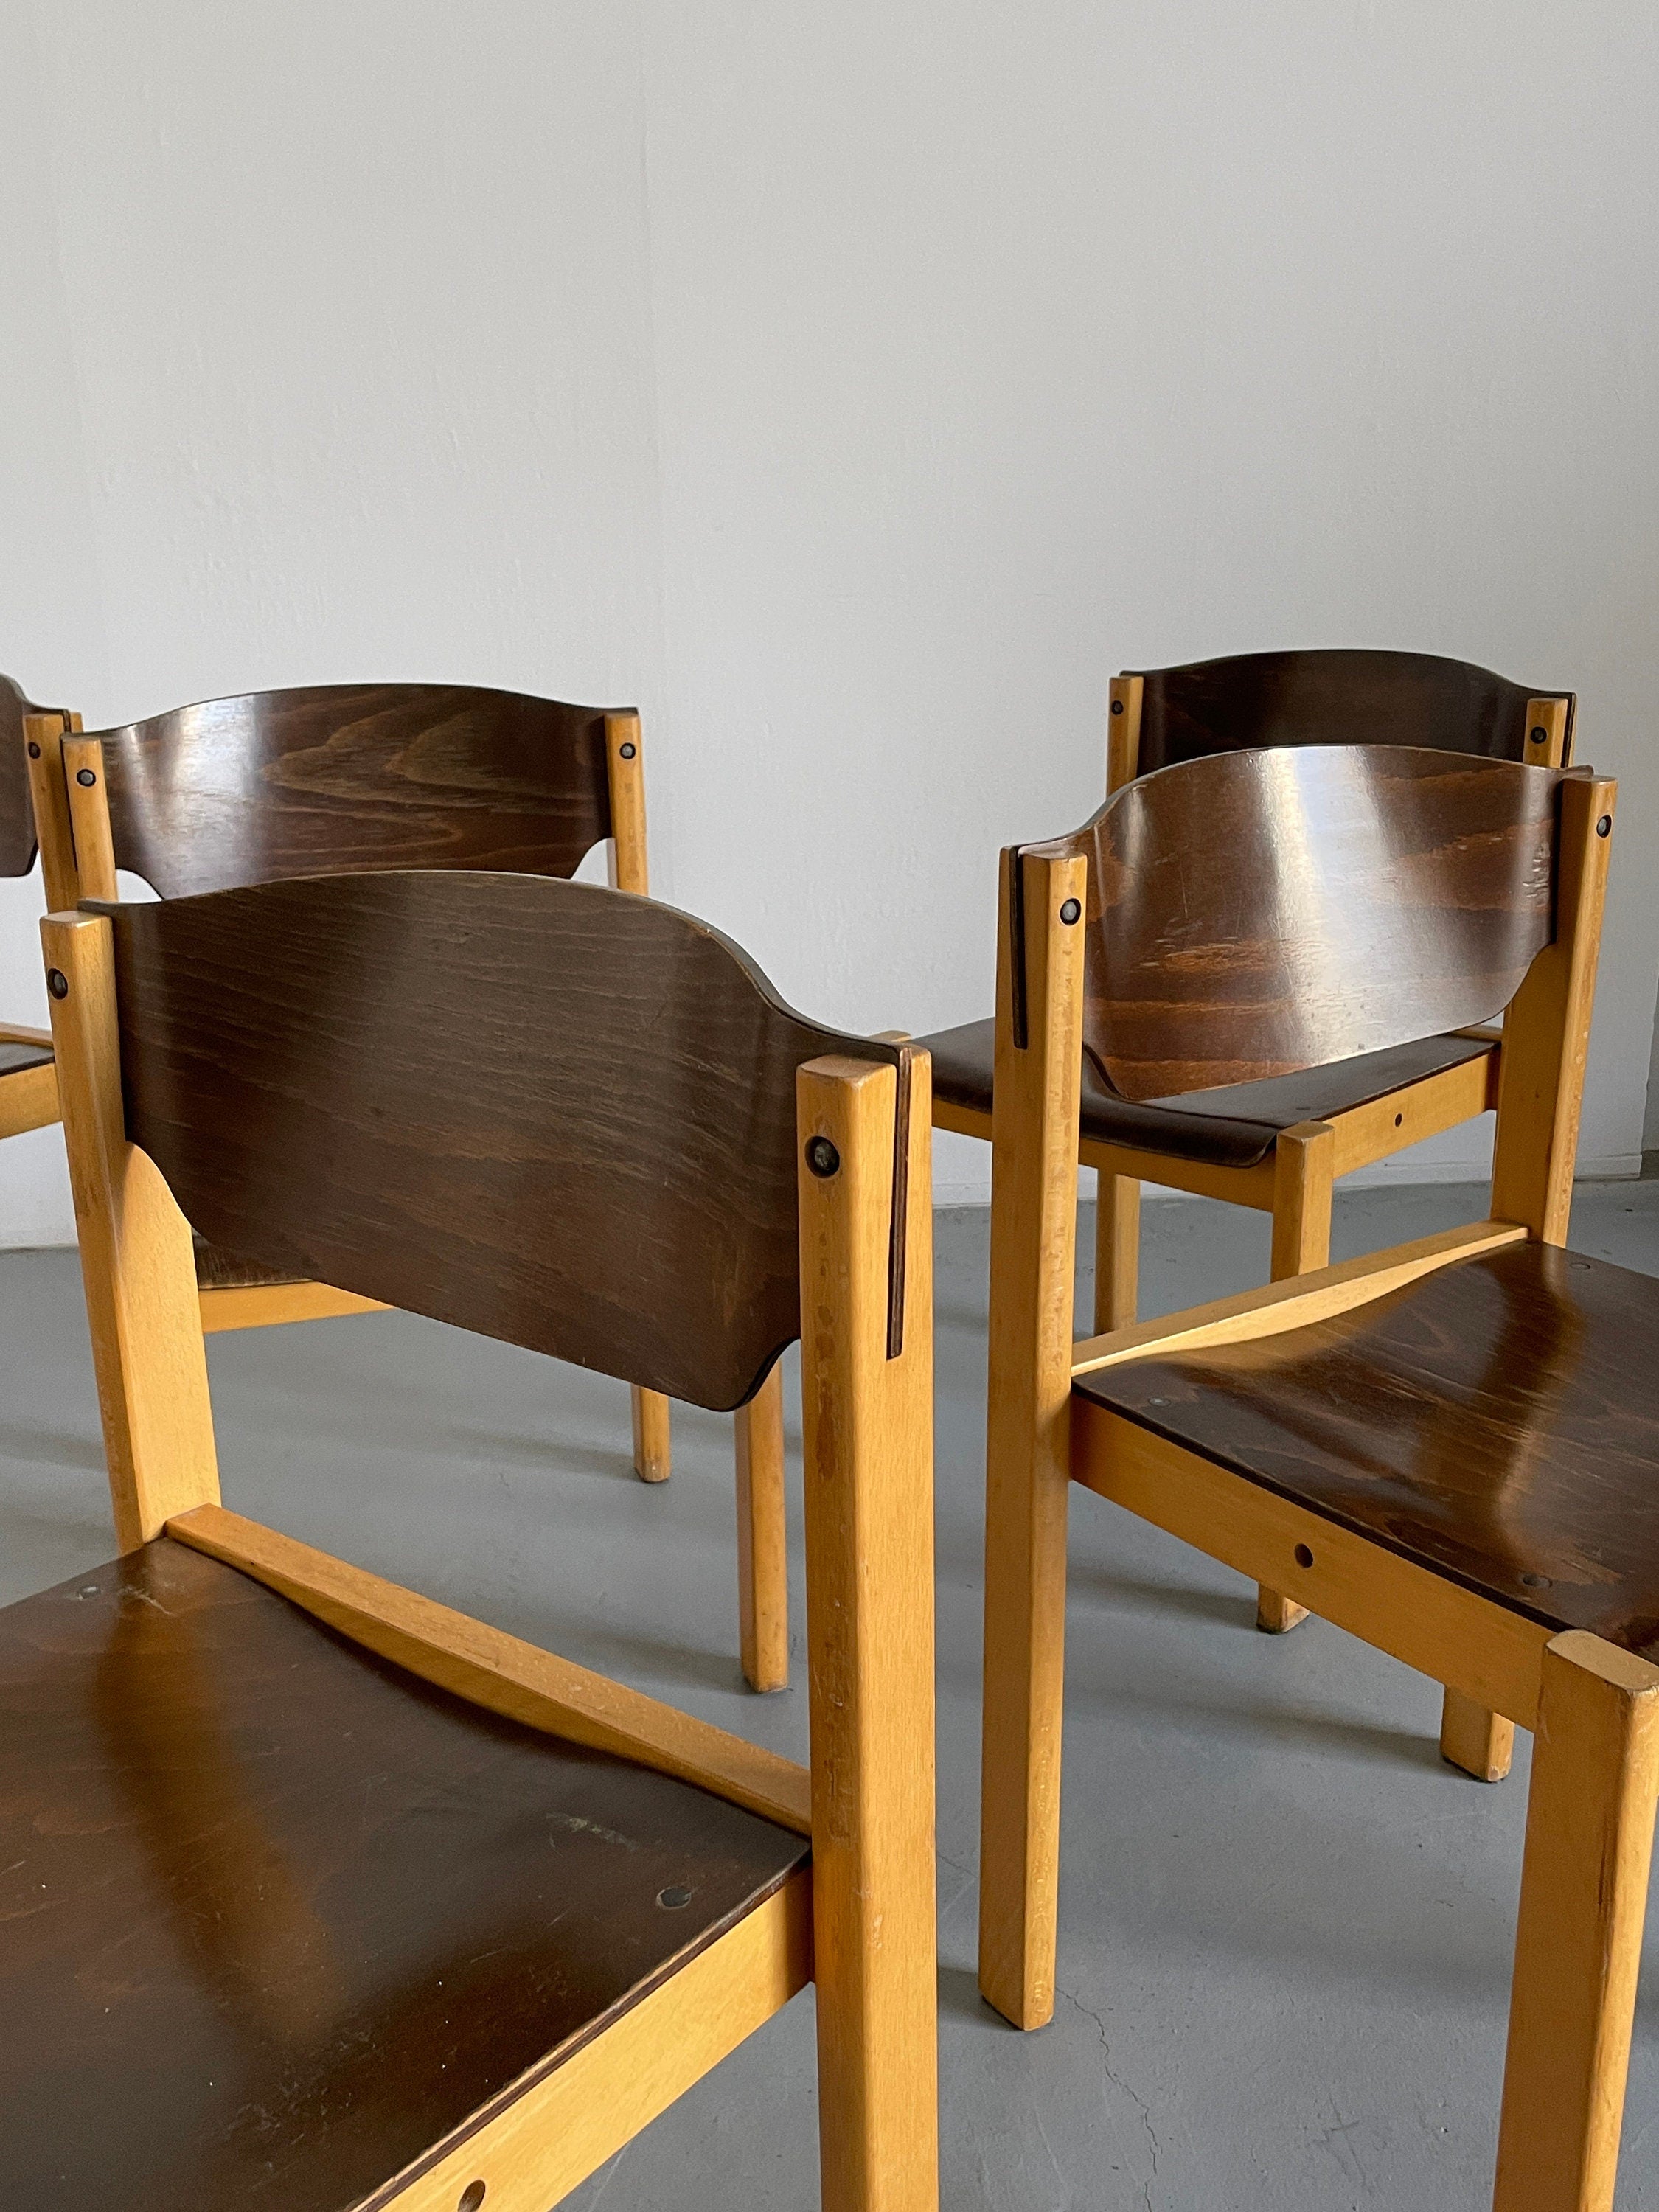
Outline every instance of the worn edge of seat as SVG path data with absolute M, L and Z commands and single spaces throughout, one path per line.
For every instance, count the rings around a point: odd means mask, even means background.
M 677 1958 L 602 2027 L 577 2033 L 355 2208 L 355 2212 L 452 2212 L 472 2182 L 483 2180 L 489 2212 L 544 2212 L 585 2179 L 794 1996 L 813 1974 L 811 1869 L 798 1866 L 759 1900 L 740 1909 L 733 1923 Z
M 1073 1350 L 1073 1381 L 1130 1361 L 1233 1344 L 1297 1329 L 1364 1306 L 1436 1270 L 1526 1240 L 1527 1230 L 1516 1224 L 1488 1220 L 1448 1230 L 1379 1254 L 1371 1254 L 1195 1307 L 1172 1317 L 1167 1316 L 1077 1342 Z
M 167 1535 L 252 1577 L 404 1670 L 489 1711 L 569 1741 L 617 1755 L 701 1788 L 810 1839 L 811 1832 L 810 1771 L 617 1682 L 216 1505 L 200 1505 L 167 1522 Z

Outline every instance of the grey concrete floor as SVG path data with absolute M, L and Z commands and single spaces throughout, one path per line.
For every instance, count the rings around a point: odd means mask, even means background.
M 975 1987 L 986 1216 L 942 1215 L 938 1226 L 939 1876 L 945 2205 L 1016 2212 L 1308 2212 L 1332 2207 L 1471 2212 L 1489 2203 L 1527 1780 L 1527 1738 L 1507 1785 L 1483 1788 L 1437 1760 L 1435 1686 L 1317 1620 L 1283 1640 L 1253 1632 L 1253 1593 L 1241 1578 L 1086 1493 L 1073 1493 L 1058 2008 L 1049 2028 L 1023 2038 L 980 2005 Z M 678 1410 L 673 1480 L 653 1490 L 632 1478 L 622 1387 L 400 1314 L 217 1337 L 210 1353 L 228 1503 L 798 1758 L 805 1756 L 797 1425 L 790 1380 L 794 1683 L 766 1700 L 745 1692 L 737 1669 L 729 1422 Z M 0 1256 L 0 1601 L 83 1571 L 112 1553 L 96 1410 L 74 1255 L 54 1251 Z M 568 2201 L 589 2212 L 790 2212 L 817 2203 L 811 1995 L 805 1993 Z M 1146 1207 L 1143 1311 L 1164 1312 L 1266 1277 L 1266 1222 L 1227 1208 L 1175 1201 Z M 1620 2197 L 1621 2212 L 1659 2205 L 1659 1979 L 1650 1974 L 1638 2015 Z M 1340 1195 L 1337 1257 L 1478 1216 L 1484 1190 L 1442 1188 Z M 1572 1239 L 1581 1249 L 1659 1273 L 1659 1183 L 1582 1188 Z

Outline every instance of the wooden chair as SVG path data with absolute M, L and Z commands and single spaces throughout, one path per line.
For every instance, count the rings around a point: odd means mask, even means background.
M 817 1981 L 822 2196 L 834 2212 L 929 2212 L 937 2201 L 928 1076 L 925 1054 L 842 1036 L 793 1015 L 726 939 L 649 900 L 527 875 L 435 871 L 335 877 L 49 916 L 42 926 L 120 1558 L 0 1613 L 1 2137 L 11 2196 L 34 2207 L 149 2212 L 270 2202 L 293 2212 L 396 2206 L 419 2212 L 544 2212 L 811 1979 Z M 271 1271 L 323 1281 L 721 1409 L 752 1400 L 788 1340 L 803 1336 L 812 1758 L 809 1771 L 243 1517 L 222 1504 L 190 1224 Z
M 1659 1771 L 1659 1394 L 1649 1348 L 1659 1333 L 1659 1283 L 1563 1250 L 1615 793 L 1595 776 L 1382 747 L 1229 754 L 1129 783 L 1076 836 L 1004 856 L 992 1233 L 980 1986 L 1011 2021 L 1036 2027 L 1053 2009 L 1067 1504 L 1071 1481 L 1112 1499 L 1446 1684 L 1443 1751 L 1486 1779 L 1507 1768 L 1514 1723 L 1536 1731 L 1498 2182 L 1499 2212 L 1606 2212 L 1611 2195 Z M 1491 1219 L 1176 1316 L 1072 1341 L 1071 1293 L 1080 1060 L 1128 1100 L 1263 1079 L 1490 1018 L 1506 1007 Z
M 1500 1081 L 1500 1039 L 1466 1034 L 1424 1037 L 1290 1077 L 1216 1088 L 1201 1099 L 1117 1097 L 1083 1066 L 1079 1158 L 1098 1170 L 1094 1326 L 1109 1331 L 1136 1319 L 1141 1182 L 1146 1181 L 1270 1212 L 1273 1224 L 1271 1275 L 1276 1281 L 1328 1261 L 1334 1181 L 1495 1106 Z M 1559 768 L 1570 761 L 1575 705 L 1571 694 L 1537 696 L 1485 670 L 1436 656 L 1389 652 L 1314 651 L 1249 655 L 1120 677 L 1111 685 L 1107 787 L 1109 794 L 1141 773 L 1241 749 L 1333 743 L 1417 746 Z M 967 1134 L 990 1138 L 994 1023 L 984 1020 L 927 1039 L 934 1056 L 936 1123 Z M 1281 1633 L 1305 1616 L 1279 1592 L 1261 1592 L 1258 1626 Z
M 50 907 L 67 909 L 80 896 L 114 899 L 118 867 L 141 877 L 165 898 L 349 868 L 486 867 L 568 878 L 595 844 L 609 840 L 611 882 L 629 892 L 648 890 L 642 738 L 639 717 L 493 690 L 433 685 L 302 688 L 219 700 L 89 736 L 37 732 L 31 763 Z M 781 1383 L 776 1372 L 736 1420 L 740 1637 L 743 1671 L 757 1691 L 787 1686 L 788 1654 Z M 250 1267 L 244 1257 L 204 1240 L 197 1246 L 202 1322 L 208 1332 L 373 1310 L 376 1304 L 331 1285 Z M 670 1474 L 670 1407 L 659 1394 L 633 1390 L 634 1465 L 643 1480 L 659 1481 Z
M 23 735 L 25 716 L 48 717 L 60 728 L 68 718 L 31 703 L 13 679 L 0 674 L 0 876 L 20 878 L 28 875 L 35 860 L 36 843 Z M 59 1116 L 50 1031 L 13 1023 L 0 1023 L 0 1139 L 54 1123 Z

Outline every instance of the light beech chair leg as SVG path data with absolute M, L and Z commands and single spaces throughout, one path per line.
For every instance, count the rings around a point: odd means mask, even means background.
M 983 1996 L 1017 2027 L 1036 2028 L 1053 2015 L 1065 1626 L 1076 1178 L 1086 878 L 1085 861 L 1012 854 L 1003 862 L 994 1086 L 988 1377 L 979 1975 Z M 1013 866 L 1022 866 L 1026 1042 L 1018 1044 L 1013 1025 Z
M 1101 1335 L 1133 1323 L 1138 1317 L 1138 1276 L 1140 1224 L 1141 1186 L 1137 1179 L 1103 1173 L 1099 1176 L 1096 1231 L 1094 1318 L 1094 1331 Z
M 1659 1669 L 1582 1631 L 1554 1638 L 1544 1656 L 1528 1808 L 1494 2203 L 1495 2212 L 1612 2212 L 1659 1782 Z
M 1443 1759 L 1474 1778 L 1491 1784 L 1505 1778 L 1511 1768 L 1514 1742 L 1514 1724 L 1448 1686 L 1444 1692 L 1439 1748 Z
M 810 1062 L 798 1072 L 803 1395 L 811 1786 L 812 1893 L 818 2058 L 821 2199 L 825 2212 L 936 2212 L 939 2186 L 934 1804 L 931 1139 L 930 1066 L 925 1053 L 911 1062 L 901 1346 L 890 1338 L 890 1237 L 896 1194 L 894 1150 L 899 1071 L 833 1058 Z
M 765 1693 L 789 1686 L 787 1567 L 781 1365 L 775 1365 L 755 1398 L 734 1415 L 741 1660 L 744 1673 L 752 1689 Z
M 1309 1123 L 1282 1132 L 1275 1149 L 1271 1280 L 1285 1279 L 1328 1265 L 1335 1135 L 1328 1124 Z M 1308 1609 L 1263 1585 L 1258 1588 L 1257 1627 L 1266 1633 L 1284 1634 L 1308 1618 Z
M 667 1480 L 672 1471 L 671 1449 L 670 1400 L 664 1395 L 634 1387 L 631 1390 L 634 1467 L 637 1474 L 643 1481 L 656 1483 Z

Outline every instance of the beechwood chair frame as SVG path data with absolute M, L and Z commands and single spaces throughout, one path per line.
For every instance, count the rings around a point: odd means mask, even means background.
M 811 1864 L 526 2094 L 380 2202 L 428 2212 L 487 2201 L 491 2212 L 546 2212 L 802 1988 L 817 1982 L 822 2186 L 826 2212 L 933 2212 L 939 2197 L 934 1972 L 932 1499 L 932 1229 L 928 1056 L 918 1051 L 894 1066 L 830 1055 L 801 1064 L 795 1083 L 812 1761 L 807 1768 L 240 1516 L 222 1506 L 190 1226 L 156 1164 L 125 1136 L 111 921 L 69 911 L 42 921 L 64 1118 L 118 1540 L 123 1554 L 163 1536 L 237 1568 L 398 1668 L 496 1714 L 692 1783 L 812 1840 Z M 896 1293 L 889 1268 L 900 1190 L 905 1265 Z
M 1334 1185 L 1339 1179 L 1497 1107 L 1501 1083 L 1502 1046 L 1495 1030 L 1492 1052 L 1421 1079 L 1346 1111 L 1285 1129 L 1267 1157 L 1250 1167 L 1231 1166 L 1079 1138 L 1075 1158 L 1097 1172 L 1093 1328 L 1101 1334 L 1131 1325 L 1137 1320 L 1141 1185 L 1144 1181 L 1270 1214 L 1272 1222 L 1270 1279 L 1277 1282 L 1326 1266 L 1329 1258 Z M 1105 793 L 1109 798 L 1139 775 L 1144 676 L 1126 672 L 1110 680 Z M 1571 758 L 1576 700 L 1565 694 L 1533 696 L 1526 704 L 1527 764 L 1561 769 Z M 1285 1633 L 1306 1618 L 1306 1608 L 1265 1584 L 1258 1593 L 1258 1626 L 1269 1633 Z M 992 1115 L 950 1100 L 935 1098 L 936 1125 L 987 1140 L 992 1137 Z
M 990 1321 L 980 1949 L 981 1992 L 1015 2026 L 1039 2027 L 1054 2009 L 1068 1498 L 1073 1481 L 1107 1498 L 1445 1685 L 1442 1753 L 1479 1779 L 1502 1778 L 1517 1723 L 1535 1735 L 1495 2202 L 1498 2212 L 1607 2212 L 1612 2198 L 1659 1778 L 1659 1668 L 1588 1632 L 1550 1630 L 1072 1392 L 1073 1378 L 1134 1359 L 1269 1336 L 1366 1304 L 1432 1271 L 1524 1239 L 1565 1243 L 1617 786 L 1579 769 L 1561 777 L 1553 938 L 1537 954 L 1506 1012 L 1489 1219 L 1158 1320 L 1073 1340 L 1076 1144 L 1083 1024 L 1085 856 L 1053 848 L 1005 852 L 1001 873 Z M 1020 869 L 1026 1041 L 1014 1045 L 1013 868 Z
M 757 1692 L 788 1687 L 789 1658 L 785 1456 L 781 1375 L 775 1368 L 754 1400 L 733 1414 L 740 1660 L 744 1676 Z M 100 738 L 84 735 L 80 715 L 31 718 L 26 726 L 29 769 L 48 912 L 70 911 L 82 898 L 117 899 L 117 865 Z M 607 874 L 612 888 L 649 896 L 643 737 L 638 713 L 625 710 L 605 714 L 605 762 L 611 829 L 607 845 Z M 198 1288 L 201 1326 L 207 1334 L 385 1310 L 379 1302 L 327 1285 L 307 1282 Z M 670 1401 L 660 1394 L 630 1387 L 634 1466 L 642 1481 L 662 1482 L 672 1474 Z M 47 1118 L 56 1119 L 56 1087 Z M 32 1042 L 40 1033 L 16 1033 Z
M 44 1063 L 40 1066 L 15 1069 L 0 1075 L 0 1139 L 55 1124 L 59 1117 L 56 1073 L 52 1064 Z M 0 686 L 11 694 L 10 711 L 17 714 L 19 725 L 31 717 L 43 717 L 59 728 L 66 722 L 78 727 L 78 717 L 65 717 L 29 702 L 10 679 L 0 675 Z M 49 1052 L 52 1042 L 50 1030 L 14 1022 L 0 1022 L 0 1043 L 35 1047 Z M 27 856 L 27 843 L 16 856 L 20 861 Z

